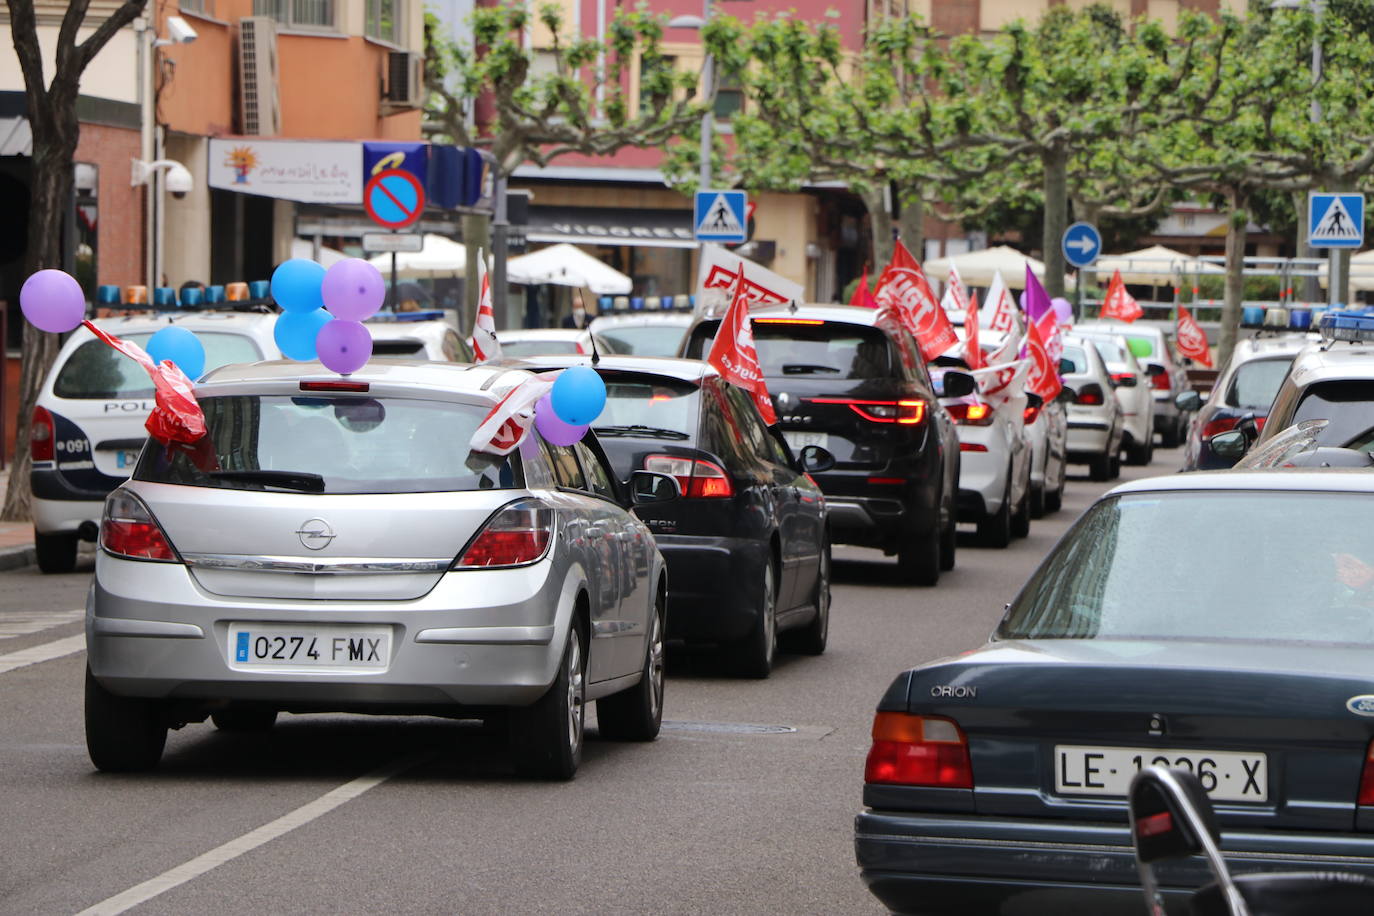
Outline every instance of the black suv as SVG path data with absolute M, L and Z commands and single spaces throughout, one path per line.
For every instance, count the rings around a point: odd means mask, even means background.
M 942 569 L 951 569 L 955 562 L 959 452 L 956 430 L 941 405 L 915 340 L 894 320 L 879 311 L 847 306 L 761 306 L 751 309 L 753 335 L 781 429 L 795 452 L 814 444 L 830 451 L 837 462 L 833 469 L 814 475 L 826 497 L 832 542 L 874 547 L 896 555 L 904 578 L 919 584 L 934 585 Z M 719 318 L 703 318 L 693 325 L 684 341 L 682 356 L 705 358 L 720 324 Z M 966 373 L 950 373 L 943 380 L 944 387 L 971 393 L 975 381 Z

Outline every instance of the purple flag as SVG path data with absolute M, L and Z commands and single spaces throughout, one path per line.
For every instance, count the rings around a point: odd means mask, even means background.
M 1040 282 L 1035 276 L 1029 264 L 1026 264 L 1026 279 L 1024 305 L 1025 311 L 1031 324 L 1036 323 L 1045 313 L 1054 311 L 1051 301 L 1046 291 Z

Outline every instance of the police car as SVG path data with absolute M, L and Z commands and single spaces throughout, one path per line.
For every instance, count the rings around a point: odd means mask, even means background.
M 452 362 L 473 362 L 473 354 L 469 345 L 456 330 L 447 313 L 441 310 L 427 310 L 412 312 L 381 312 L 368 319 L 366 323 L 373 339 L 373 357 L 392 357 Z
M 32 470 L 30 476 L 37 562 L 43 573 L 69 572 L 74 567 L 79 540 L 95 541 L 105 496 L 129 476 L 147 435 L 144 425 L 154 403 L 154 387 L 142 367 L 95 338 L 86 328 L 78 328 L 65 343 L 38 396 L 32 422 L 31 444 Z M 205 372 L 227 364 L 280 358 L 272 333 L 276 314 L 240 312 L 191 312 L 99 319 L 94 323 L 103 330 L 146 347 L 147 341 L 160 328 L 173 324 L 194 332 L 206 348 Z

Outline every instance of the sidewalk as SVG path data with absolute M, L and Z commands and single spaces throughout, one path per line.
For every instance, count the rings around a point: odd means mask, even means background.
M 33 540 L 33 528 L 30 522 L 0 522 L 0 571 L 16 569 L 33 565 L 36 561 Z M 8 467 L 0 473 L 0 499 L 8 486 L 9 471 Z

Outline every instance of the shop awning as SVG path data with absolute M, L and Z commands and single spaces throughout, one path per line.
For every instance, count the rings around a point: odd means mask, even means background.
M 530 243 L 568 243 L 584 245 L 622 245 L 656 247 L 693 248 L 697 246 L 692 233 L 692 211 L 688 209 L 652 209 L 531 206 L 525 236 Z

